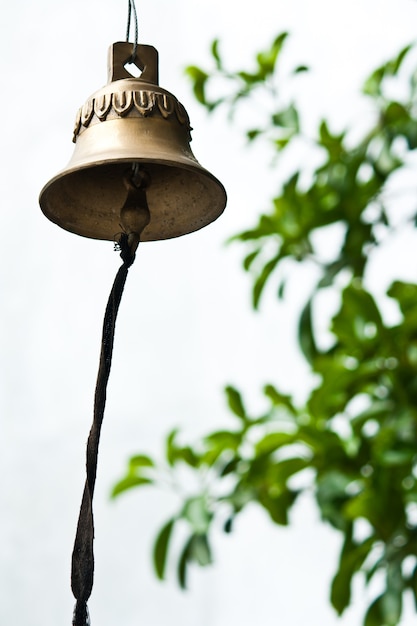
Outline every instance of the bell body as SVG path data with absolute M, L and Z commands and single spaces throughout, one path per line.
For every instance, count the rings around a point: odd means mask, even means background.
M 172 238 L 200 229 L 214 220 L 223 212 L 226 202 L 226 193 L 220 182 L 198 163 L 190 148 L 191 130 L 187 112 L 173 95 L 158 85 L 158 68 L 157 51 L 150 46 L 138 46 L 134 63 L 143 71 L 139 79 L 132 77 L 124 67 L 132 53 L 132 43 L 116 43 L 109 50 L 109 83 L 92 95 L 78 112 L 74 130 L 75 151 L 67 167 L 46 184 L 40 195 L 40 207 L 47 217 L 65 229 L 83 236 L 113 240 L 120 231 L 120 213 L 127 196 L 126 179 L 139 169 L 145 173 L 147 178 L 146 196 L 151 219 L 141 235 L 142 241 Z

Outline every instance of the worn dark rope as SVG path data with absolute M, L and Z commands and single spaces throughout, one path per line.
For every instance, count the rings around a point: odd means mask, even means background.
M 96 478 L 98 451 L 100 435 L 106 401 L 107 385 L 110 373 L 114 341 L 116 319 L 129 268 L 135 260 L 135 254 L 128 242 L 128 236 L 122 233 L 119 242 L 123 263 L 116 275 L 108 300 L 104 317 L 100 358 L 94 401 L 94 417 L 87 444 L 86 463 L 86 479 L 79 516 L 72 557 L 71 587 L 76 601 L 73 618 L 72 626 L 89 626 L 90 622 L 88 613 L 87 602 L 92 591 L 94 570 L 94 554 L 93 550 L 94 532 L 94 525 L 92 503 Z

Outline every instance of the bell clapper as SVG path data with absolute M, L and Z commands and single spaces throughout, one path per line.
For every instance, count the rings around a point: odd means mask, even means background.
M 150 221 L 150 214 L 146 196 L 146 188 L 149 186 L 150 178 L 147 172 L 140 168 L 139 164 L 132 164 L 132 170 L 125 176 L 124 181 L 128 194 L 125 203 L 120 212 L 120 225 L 123 231 L 128 237 L 128 245 L 133 256 L 139 244 L 142 232 Z

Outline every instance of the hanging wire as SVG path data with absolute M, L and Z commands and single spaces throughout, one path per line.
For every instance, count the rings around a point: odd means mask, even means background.
M 129 40 L 131 25 L 131 19 L 132 11 L 133 9 L 133 13 L 135 28 L 135 34 L 134 45 L 131 58 L 129 62 L 133 63 L 135 59 L 138 45 L 138 21 L 137 12 L 135 4 L 135 0 L 128 0 L 128 13 L 126 35 L 126 42 L 130 41 Z

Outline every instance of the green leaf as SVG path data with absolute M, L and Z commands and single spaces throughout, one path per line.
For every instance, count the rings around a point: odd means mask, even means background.
M 286 488 L 287 481 L 296 474 L 302 471 L 310 466 L 310 459 L 305 457 L 298 456 L 286 459 L 288 458 L 279 461 L 271 465 L 270 470 L 268 473 L 268 477 L 271 481 L 274 489 L 278 488 L 284 491 Z
M 374 97 L 380 94 L 381 90 L 381 84 L 385 74 L 384 67 L 380 67 L 375 70 L 366 80 L 364 84 L 362 89 L 364 94 L 369 95 Z
M 290 142 L 293 135 L 288 135 L 285 137 L 281 137 L 277 139 L 274 140 L 273 145 L 276 147 L 278 151 L 280 151 L 284 150 Z
M 299 119 L 298 112 L 294 105 L 292 104 L 287 107 L 287 108 L 276 113 L 272 117 L 272 123 L 274 126 L 283 127 L 289 129 L 294 132 L 299 132 Z
M 374 520 L 377 514 L 376 507 L 377 502 L 375 502 L 375 494 L 365 490 L 349 500 L 345 506 L 344 510 L 346 517 L 352 520 L 360 518 L 368 519 L 370 521 Z
M 319 129 L 320 144 L 327 150 L 332 160 L 337 162 L 340 158 L 343 153 L 343 142 L 345 134 L 344 132 L 339 135 L 333 135 L 330 131 L 327 122 L 324 120 L 322 120 Z
M 258 137 L 262 133 L 261 129 L 251 129 L 247 131 L 246 135 L 249 141 L 252 141 Z
M 335 278 L 339 273 L 347 264 L 347 260 L 344 258 L 342 258 L 325 266 L 323 275 L 318 283 L 317 288 L 325 288 L 331 286 L 334 282 Z
M 178 429 L 174 429 L 167 435 L 166 446 L 166 457 L 169 464 L 172 467 L 181 461 L 193 468 L 197 468 L 200 462 L 200 458 L 194 450 L 188 446 L 181 447 L 177 445 L 176 440 Z
M 277 36 L 269 50 L 261 52 L 257 55 L 257 60 L 259 68 L 257 76 L 258 75 L 259 79 L 263 80 L 273 73 L 274 71 L 277 59 L 285 41 L 288 36 L 288 32 L 284 32 Z
M 186 69 L 186 73 L 191 79 L 193 84 L 193 88 L 194 94 L 196 98 L 201 104 L 206 105 L 208 104 L 206 98 L 205 90 L 209 75 L 204 71 L 202 69 L 195 66 L 188 66 Z
M 415 448 L 407 450 L 386 450 L 381 452 L 378 456 L 378 461 L 382 467 L 398 467 L 405 466 L 407 467 L 412 464 L 412 462 L 416 455 Z
M 135 487 L 152 484 L 154 482 L 150 479 L 142 476 L 132 475 L 128 475 L 117 483 L 113 488 L 111 493 L 111 497 L 114 498 L 122 493 Z
M 153 461 L 149 456 L 143 455 L 137 455 L 130 458 L 128 464 L 127 475 L 114 486 L 111 493 L 111 497 L 113 498 L 126 491 L 139 486 L 152 484 L 154 482 L 152 478 L 146 475 L 146 468 L 153 468 L 155 465 Z M 145 469 L 144 475 L 143 476 L 142 469 Z
M 297 411 L 294 406 L 290 395 L 283 394 L 280 392 L 271 384 L 264 385 L 264 393 L 271 401 L 276 407 L 282 407 L 286 409 L 293 415 L 297 415 Z
M 270 454 L 275 451 L 282 447 L 293 444 L 297 437 L 293 434 L 282 432 L 278 432 L 276 433 L 270 433 L 266 435 L 256 443 L 255 450 L 257 456 L 268 454 Z
M 235 457 L 229 461 L 225 464 L 219 473 L 219 476 L 222 477 L 226 476 L 230 474 L 237 473 L 237 471 L 240 459 Z
M 201 566 L 206 566 L 212 563 L 212 558 L 210 546 L 208 540 L 208 536 L 205 534 L 195 534 L 191 542 L 190 547 L 189 554 L 189 558 L 194 560 Z
M 278 34 L 273 43 L 272 48 L 274 51 L 274 55 L 278 55 L 282 49 L 283 45 L 290 34 L 286 31 L 281 32 L 283 33 Z
M 164 578 L 169 544 L 176 519 L 177 518 L 173 518 L 167 522 L 159 532 L 154 544 L 153 557 L 154 567 L 158 578 L 162 580 Z
M 181 589 L 186 589 L 187 579 L 187 566 L 190 559 L 190 549 L 193 539 L 193 534 L 187 542 L 184 547 L 180 556 L 178 564 L 177 573 L 179 584 Z
M 187 585 L 187 572 L 188 564 L 194 560 L 201 566 L 206 566 L 212 562 L 211 552 L 207 536 L 205 535 L 192 534 L 186 543 L 181 553 L 178 564 L 177 573 L 179 584 L 182 589 L 185 589 Z
M 389 140 L 385 140 L 381 145 L 379 153 L 376 158 L 373 162 L 374 169 L 377 174 L 385 179 L 396 170 L 403 164 L 403 162 L 392 149 L 392 144 Z
M 385 122 L 388 124 L 398 124 L 398 122 L 403 122 L 409 120 L 409 114 L 407 110 L 404 105 L 396 101 L 392 101 L 387 106 L 384 113 L 385 117 Z
M 414 602 L 414 607 L 417 612 L 417 565 L 416 565 L 413 570 L 408 582 L 408 586 L 412 593 Z
M 384 625 L 384 620 L 382 612 L 382 594 L 373 601 L 369 607 L 365 616 L 364 622 L 364 626 L 380 626 Z
M 349 534 L 345 541 L 341 556 L 338 570 L 332 581 L 331 590 L 331 603 L 340 616 L 350 604 L 351 594 L 351 582 L 354 575 L 360 569 L 371 550 L 374 544 L 374 537 L 366 539 L 363 543 L 359 544 L 351 541 Z
M 390 72 L 392 76 L 393 75 L 397 74 L 401 66 L 403 61 L 408 53 L 412 48 L 414 44 L 409 44 L 403 48 L 397 56 L 397 57 L 387 64 Z
M 366 409 L 353 417 L 351 420 L 353 431 L 360 436 L 362 436 L 362 429 L 365 423 L 370 420 L 381 420 L 390 416 L 395 406 L 391 399 L 386 400 L 375 401 Z
M 307 72 L 309 71 L 309 67 L 305 65 L 298 65 L 293 71 L 294 74 L 302 73 Z
M 247 89 L 252 85 L 258 82 L 263 79 L 263 77 L 257 73 L 250 73 L 245 71 L 241 71 L 237 73 L 237 77 L 238 76 L 248 85 Z M 236 100 L 237 98 L 242 96 L 244 93 L 248 93 L 245 91 L 243 91 L 236 96 Z
M 229 385 L 224 390 L 226 394 L 228 405 L 232 412 L 238 417 L 246 421 L 247 416 L 240 392 L 235 388 Z
M 166 457 L 168 462 L 170 466 L 174 465 L 177 459 L 176 454 L 177 447 L 175 443 L 175 439 L 179 431 L 176 427 L 168 435 L 166 441 Z
M 406 55 L 412 49 L 412 45 L 405 46 L 396 57 L 378 68 L 369 76 L 364 85 L 363 90 L 364 93 L 371 96 L 376 96 L 381 94 L 381 88 L 384 78 L 388 76 L 395 76 L 398 72 Z
M 388 290 L 386 295 L 398 301 L 403 316 L 407 318 L 412 315 L 413 317 L 417 312 L 417 286 L 416 284 L 399 281 L 394 281 Z
M 405 585 L 400 561 L 399 560 L 388 562 L 387 567 L 386 590 L 382 598 L 382 611 L 385 623 L 390 626 L 397 626 L 400 620 L 402 612 L 402 596 Z
M 222 65 L 221 58 L 219 52 L 219 41 L 218 39 L 214 39 L 211 45 L 211 53 L 214 60 L 215 60 L 217 69 L 220 70 L 222 69 Z
M 229 431 L 223 430 L 225 431 L 218 431 L 211 433 L 204 438 L 204 442 L 212 448 L 217 449 L 217 448 L 221 451 L 227 450 L 231 450 L 233 451 L 237 450 L 242 440 L 242 433 L 238 432 Z
M 366 569 L 365 574 L 365 578 L 366 584 L 368 584 L 376 573 L 386 565 L 386 562 L 383 556 L 380 558 L 376 559 L 374 563 L 368 567 Z
M 278 264 L 281 259 L 281 254 L 279 253 L 269 261 L 265 264 L 262 270 L 256 280 L 254 284 L 253 291 L 253 306 L 256 310 L 259 307 L 260 299 L 264 289 L 266 283 L 268 279 Z
M 259 502 L 267 511 L 274 522 L 280 525 L 288 525 L 289 520 L 288 516 L 290 508 L 291 508 L 300 492 L 288 489 L 285 489 L 277 495 L 269 493 L 261 492 L 259 496 Z
M 245 258 L 243 262 L 243 267 L 247 272 L 250 268 L 253 262 L 257 257 L 261 251 L 261 249 L 256 249 L 256 250 L 252 252 L 248 255 Z
M 287 282 L 286 278 L 285 280 L 284 278 L 280 283 L 277 292 L 277 296 L 279 300 L 283 300 L 284 299 Z
M 313 364 L 317 356 L 318 352 L 313 330 L 312 317 L 312 308 L 313 302 L 311 297 L 304 307 L 300 317 L 299 324 L 298 334 L 300 347 L 305 357 L 310 364 Z
M 355 349 L 362 359 L 366 354 L 371 353 L 372 347 L 380 344 L 383 339 L 385 333 L 385 329 L 379 309 L 373 297 L 359 285 L 356 281 L 344 289 L 343 296 L 342 308 L 333 319 L 332 324 L 332 330 L 340 342 L 350 347 L 350 354 L 355 354 Z
M 333 527 L 346 533 L 347 529 L 351 527 L 351 520 L 345 515 L 345 504 L 349 499 L 347 489 L 352 481 L 351 477 L 347 475 L 339 469 L 333 469 L 327 468 L 325 464 L 323 470 L 318 477 L 316 481 L 316 498 L 323 519 L 328 521 Z
M 136 468 L 143 467 L 154 467 L 154 462 L 149 456 L 143 455 L 138 455 L 131 457 L 129 461 L 129 469 L 132 471 L 136 470 Z
M 208 510 L 206 498 L 203 496 L 197 496 L 189 499 L 185 502 L 181 515 L 185 519 L 189 522 L 195 534 L 206 534 L 209 528 L 212 517 L 212 513 Z

